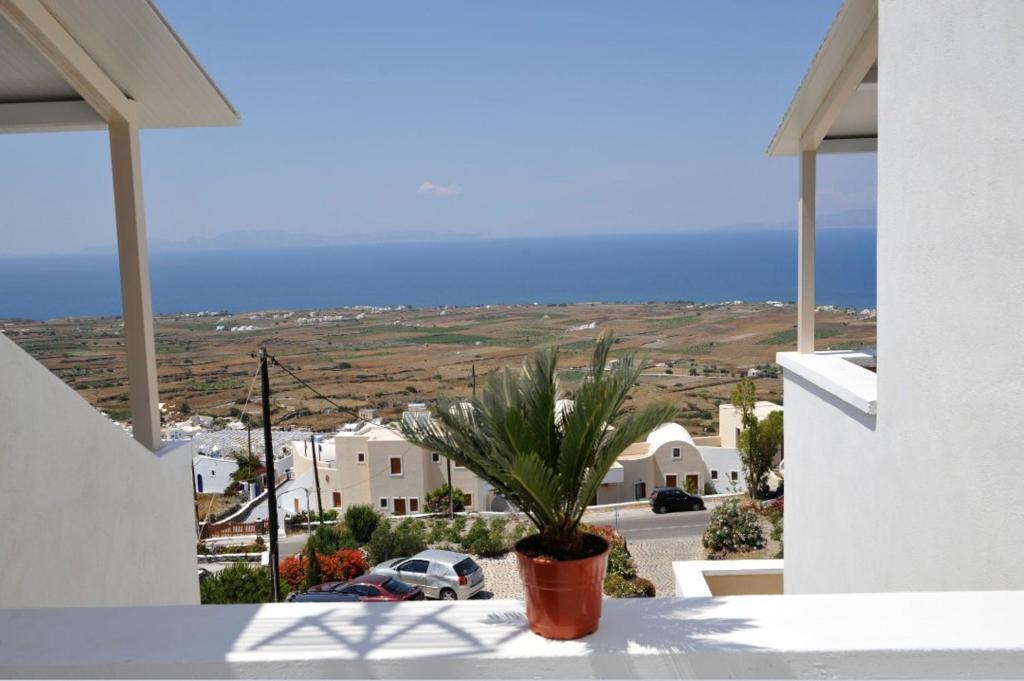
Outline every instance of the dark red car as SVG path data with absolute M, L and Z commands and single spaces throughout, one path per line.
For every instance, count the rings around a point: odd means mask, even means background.
M 353 595 L 360 601 L 395 601 L 424 600 L 424 595 L 420 587 L 411 585 L 389 576 L 374 574 L 366 574 L 347 582 L 327 582 L 310 588 L 307 593 L 320 595 L 314 600 L 330 600 L 329 594 L 341 596 L 341 600 L 349 600 Z

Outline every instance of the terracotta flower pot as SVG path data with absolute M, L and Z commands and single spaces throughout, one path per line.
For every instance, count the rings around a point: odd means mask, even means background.
M 517 543 L 515 551 L 520 575 L 523 582 L 526 602 L 526 611 L 531 631 L 546 638 L 564 640 L 581 638 L 597 630 L 601 612 L 604 580 L 606 573 L 609 547 L 606 541 L 598 537 L 606 546 L 600 554 L 573 560 L 555 560 L 547 558 L 534 558 L 520 552 L 520 545 L 530 537 Z

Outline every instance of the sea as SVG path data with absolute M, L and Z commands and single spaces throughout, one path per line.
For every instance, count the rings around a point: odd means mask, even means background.
M 796 300 L 797 238 L 795 230 L 731 230 L 680 233 L 492 239 L 420 243 L 364 244 L 310 248 L 153 253 L 150 260 L 154 311 L 159 314 L 204 311 L 240 312 L 275 309 L 322 309 L 356 305 L 433 307 L 539 303 L 687 301 L 698 302 Z M 65 317 L 120 315 L 120 291 L 115 253 L 48 256 L 0 256 L 0 318 L 49 319 Z M 861 309 L 876 307 L 876 242 L 874 229 L 819 229 L 816 247 L 817 303 Z

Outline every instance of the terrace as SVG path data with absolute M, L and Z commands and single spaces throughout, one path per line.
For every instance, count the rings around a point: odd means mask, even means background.
M 239 121 L 213 83 L 149 1 L 0 0 L 0 131 L 108 130 L 111 151 L 135 443 L 5 338 L 0 338 L 0 414 L 9 451 L 35 452 L 33 457 L 4 457 L 0 513 L 19 522 L 4 537 L 9 548 L 0 559 L 0 677 L 562 677 L 562 678 L 773 677 L 1015 677 L 1024 668 L 1024 637 L 1017 621 L 1024 604 L 1016 547 L 1024 544 L 1011 514 L 986 525 L 987 517 L 971 505 L 962 516 L 921 514 L 919 507 L 936 498 L 918 490 L 950 492 L 946 471 L 930 474 L 921 486 L 896 486 L 880 472 L 898 463 L 897 452 L 878 450 L 883 412 L 879 412 L 877 375 L 858 365 L 862 356 L 814 353 L 814 167 L 817 152 L 874 148 L 877 130 L 861 125 L 870 100 L 880 37 L 891 66 L 909 58 L 899 45 L 936 55 L 946 26 L 960 26 L 984 54 L 986 42 L 1011 52 L 992 76 L 1008 92 L 1024 50 L 1009 31 L 1024 17 L 1012 3 L 993 3 L 993 13 L 971 18 L 965 5 L 943 4 L 930 20 L 890 5 L 880 24 L 874 0 L 849 0 L 841 12 L 781 128 L 771 153 L 801 155 L 799 349 L 779 356 L 786 372 L 787 473 L 791 509 L 787 523 L 786 595 L 707 596 L 692 570 L 676 598 L 607 600 L 599 632 L 579 641 L 552 643 L 528 632 L 522 602 L 198 606 L 188 462 L 177 450 L 161 450 L 138 130 L 145 127 L 232 125 Z M 902 435 L 907 464 L 920 468 L 928 459 L 909 455 L 924 448 L 914 436 L 935 448 L 924 428 L 950 431 L 927 414 L 904 412 L 892 428 Z M 943 522 L 959 554 L 932 551 L 917 538 Z M 131 483 L 129 498 L 114 501 L 102 493 L 100 476 L 115 470 Z M 989 489 L 989 505 L 1019 509 L 1020 491 L 998 483 Z M 846 490 L 870 472 L 876 510 Z M 50 499 L 24 491 L 46 489 L 80 512 L 54 516 Z M 729 576 L 704 565 L 709 594 L 717 591 L 710 577 L 732 576 L 764 565 L 731 565 Z M 119 515 L 121 504 L 143 503 L 150 516 Z M 1009 395 L 1020 389 L 991 371 L 985 376 Z M 65 426 L 57 435 L 40 414 L 59 413 Z M 918 369 L 903 347 L 884 356 Z M 67 566 L 76 566 L 75 585 L 67 586 Z M 988 92 L 988 109 L 1006 106 Z M 938 449 L 957 453 L 957 437 Z M 969 389 L 978 379 L 953 376 Z

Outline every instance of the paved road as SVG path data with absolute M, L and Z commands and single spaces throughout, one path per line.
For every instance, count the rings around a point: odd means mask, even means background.
M 669 513 L 657 515 L 647 509 L 630 509 L 620 511 L 617 526 L 620 533 L 629 541 L 680 540 L 690 538 L 700 538 L 706 529 L 711 511 L 694 511 Z M 593 522 L 615 526 L 614 513 L 604 513 L 593 518 Z

